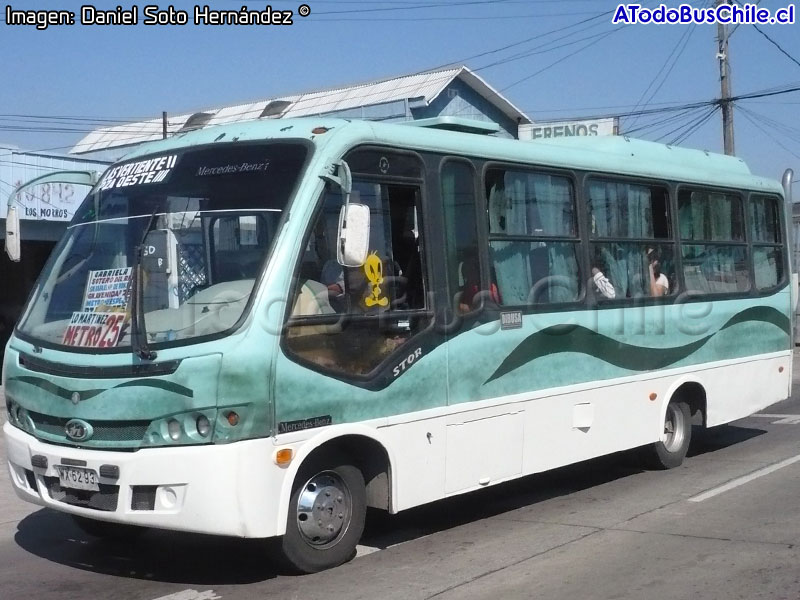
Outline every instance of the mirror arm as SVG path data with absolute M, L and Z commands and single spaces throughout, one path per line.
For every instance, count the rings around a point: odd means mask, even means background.
M 325 181 L 333 184 L 340 188 L 344 197 L 344 205 L 349 204 L 352 190 L 352 176 L 348 163 L 342 159 L 333 162 L 326 166 L 324 172 L 319 176 Z

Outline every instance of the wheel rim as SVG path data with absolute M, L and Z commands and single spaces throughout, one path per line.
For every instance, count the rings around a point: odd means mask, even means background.
M 345 534 L 351 521 L 352 509 L 352 497 L 349 489 L 341 477 L 331 470 L 315 474 L 303 487 L 297 502 L 297 526 L 303 538 L 308 544 L 321 549 L 335 545 Z
M 664 429 L 661 440 L 668 452 L 676 452 L 682 447 L 685 435 L 685 416 L 676 404 L 670 404 L 667 408 L 664 425 Z

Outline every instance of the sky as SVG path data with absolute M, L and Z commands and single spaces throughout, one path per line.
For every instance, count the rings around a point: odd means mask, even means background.
M 31 26 L 9 26 L 0 18 L 0 144 L 13 144 L 25 150 L 67 150 L 92 128 L 115 122 L 160 117 L 162 111 L 176 114 L 413 73 L 453 64 L 466 64 L 535 121 L 615 114 L 671 107 L 716 99 L 720 94 L 716 25 L 613 25 L 610 18 L 618 3 L 600 0 L 218 0 L 205 0 L 212 8 L 264 10 L 268 2 L 274 10 L 294 10 L 293 25 L 198 26 L 191 23 L 194 3 L 176 0 L 171 5 L 189 12 L 189 25 L 61 25 L 38 30 Z M 736 153 L 757 174 L 779 179 L 787 167 L 800 179 L 800 92 L 737 101 L 734 111 Z M 737 26 L 729 39 L 733 95 L 800 87 L 800 25 Z M 702 107 L 638 117 L 622 117 L 622 130 L 632 136 L 718 152 L 722 151 L 721 116 Z M 13 1 L 12 9 L 59 9 L 79 11 L 81 3 L 68 0 Z M 152 4 L 166 10 L 171 2 L 95 1 L 98 9 L 138 7 L 141 20 L 144 5 Z M 791 5 L 784 0 L 761 0 L 760 6 L 774 10 Z M 296 12 L 304 1 L 312 13 L 303 19 Z M 643 5 L 657 7 L 660 0 L 648 0 Z M 692 0 L 699 7 L 713 0 Z M 668 8 L 681 3 L 667 0 Z

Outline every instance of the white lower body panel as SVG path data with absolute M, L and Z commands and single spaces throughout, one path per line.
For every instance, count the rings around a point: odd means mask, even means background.
M 397 511 L 486 486 L 658 441 L 662 435 L 667 404 L 681 385 L 691 382 L 701 385 L 707 394 L 706 425 L 716 426 L 742 418 L 788 397 L 791 384 L 792 352 L 784 352 L 648 373 L 617 379 L 520 394 L 389 418 L 380 433 L 393 448 L 396 462 L 392 475 L 396 480 L 393 509 Z
M 46 444 L 7 423 L 4 428 L 11 479 L 17 495 L 24 500 L 64 512 L 107 521 L 183 531 L 246 537 L 268 537 L 277 535 L 279 493 L 286 472 L 270 461 L 274 447 L 270 439 L 245 441 L 232 444 L 148 449 L 135 452 L 114 452 L 78 449 Z M 119 479 L 100 478 L 107 497 L 98 499 L 107 510 L 81 507 L 54 498 L 64 494 L 54 493 L 53 483 L 59 477 L 54 465 L 61 465 L 63 460 L 99 472 L 101 465 L 119 466 Z M 153 510 L 136 510 L 132 505 L 134 486 L 155 486 Z M 34 467 L 31 461 L 34 456 L 47 459 L 47 468 Z M 86 497 L 86 492 L 77 492 L 78 496 Z

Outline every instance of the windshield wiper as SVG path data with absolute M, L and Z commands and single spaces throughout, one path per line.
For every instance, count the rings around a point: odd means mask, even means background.
M 135 249 L 134 256 L 134 267 L 132 279 L 133 287 L 131 294 L 132 309 L 131 314 L 131 343 L 134 354 L 143 360 L 154 361 L 157 357 L 157 353 L 149 349 L 147 341 L 147 335 L 142 296 L 143 281 L 142 268 L 142 262 L 145 242 L 148 235 L 153 229 L 156 219 L 157 206 L 150 216 L 150 217 L 139 244 Z

